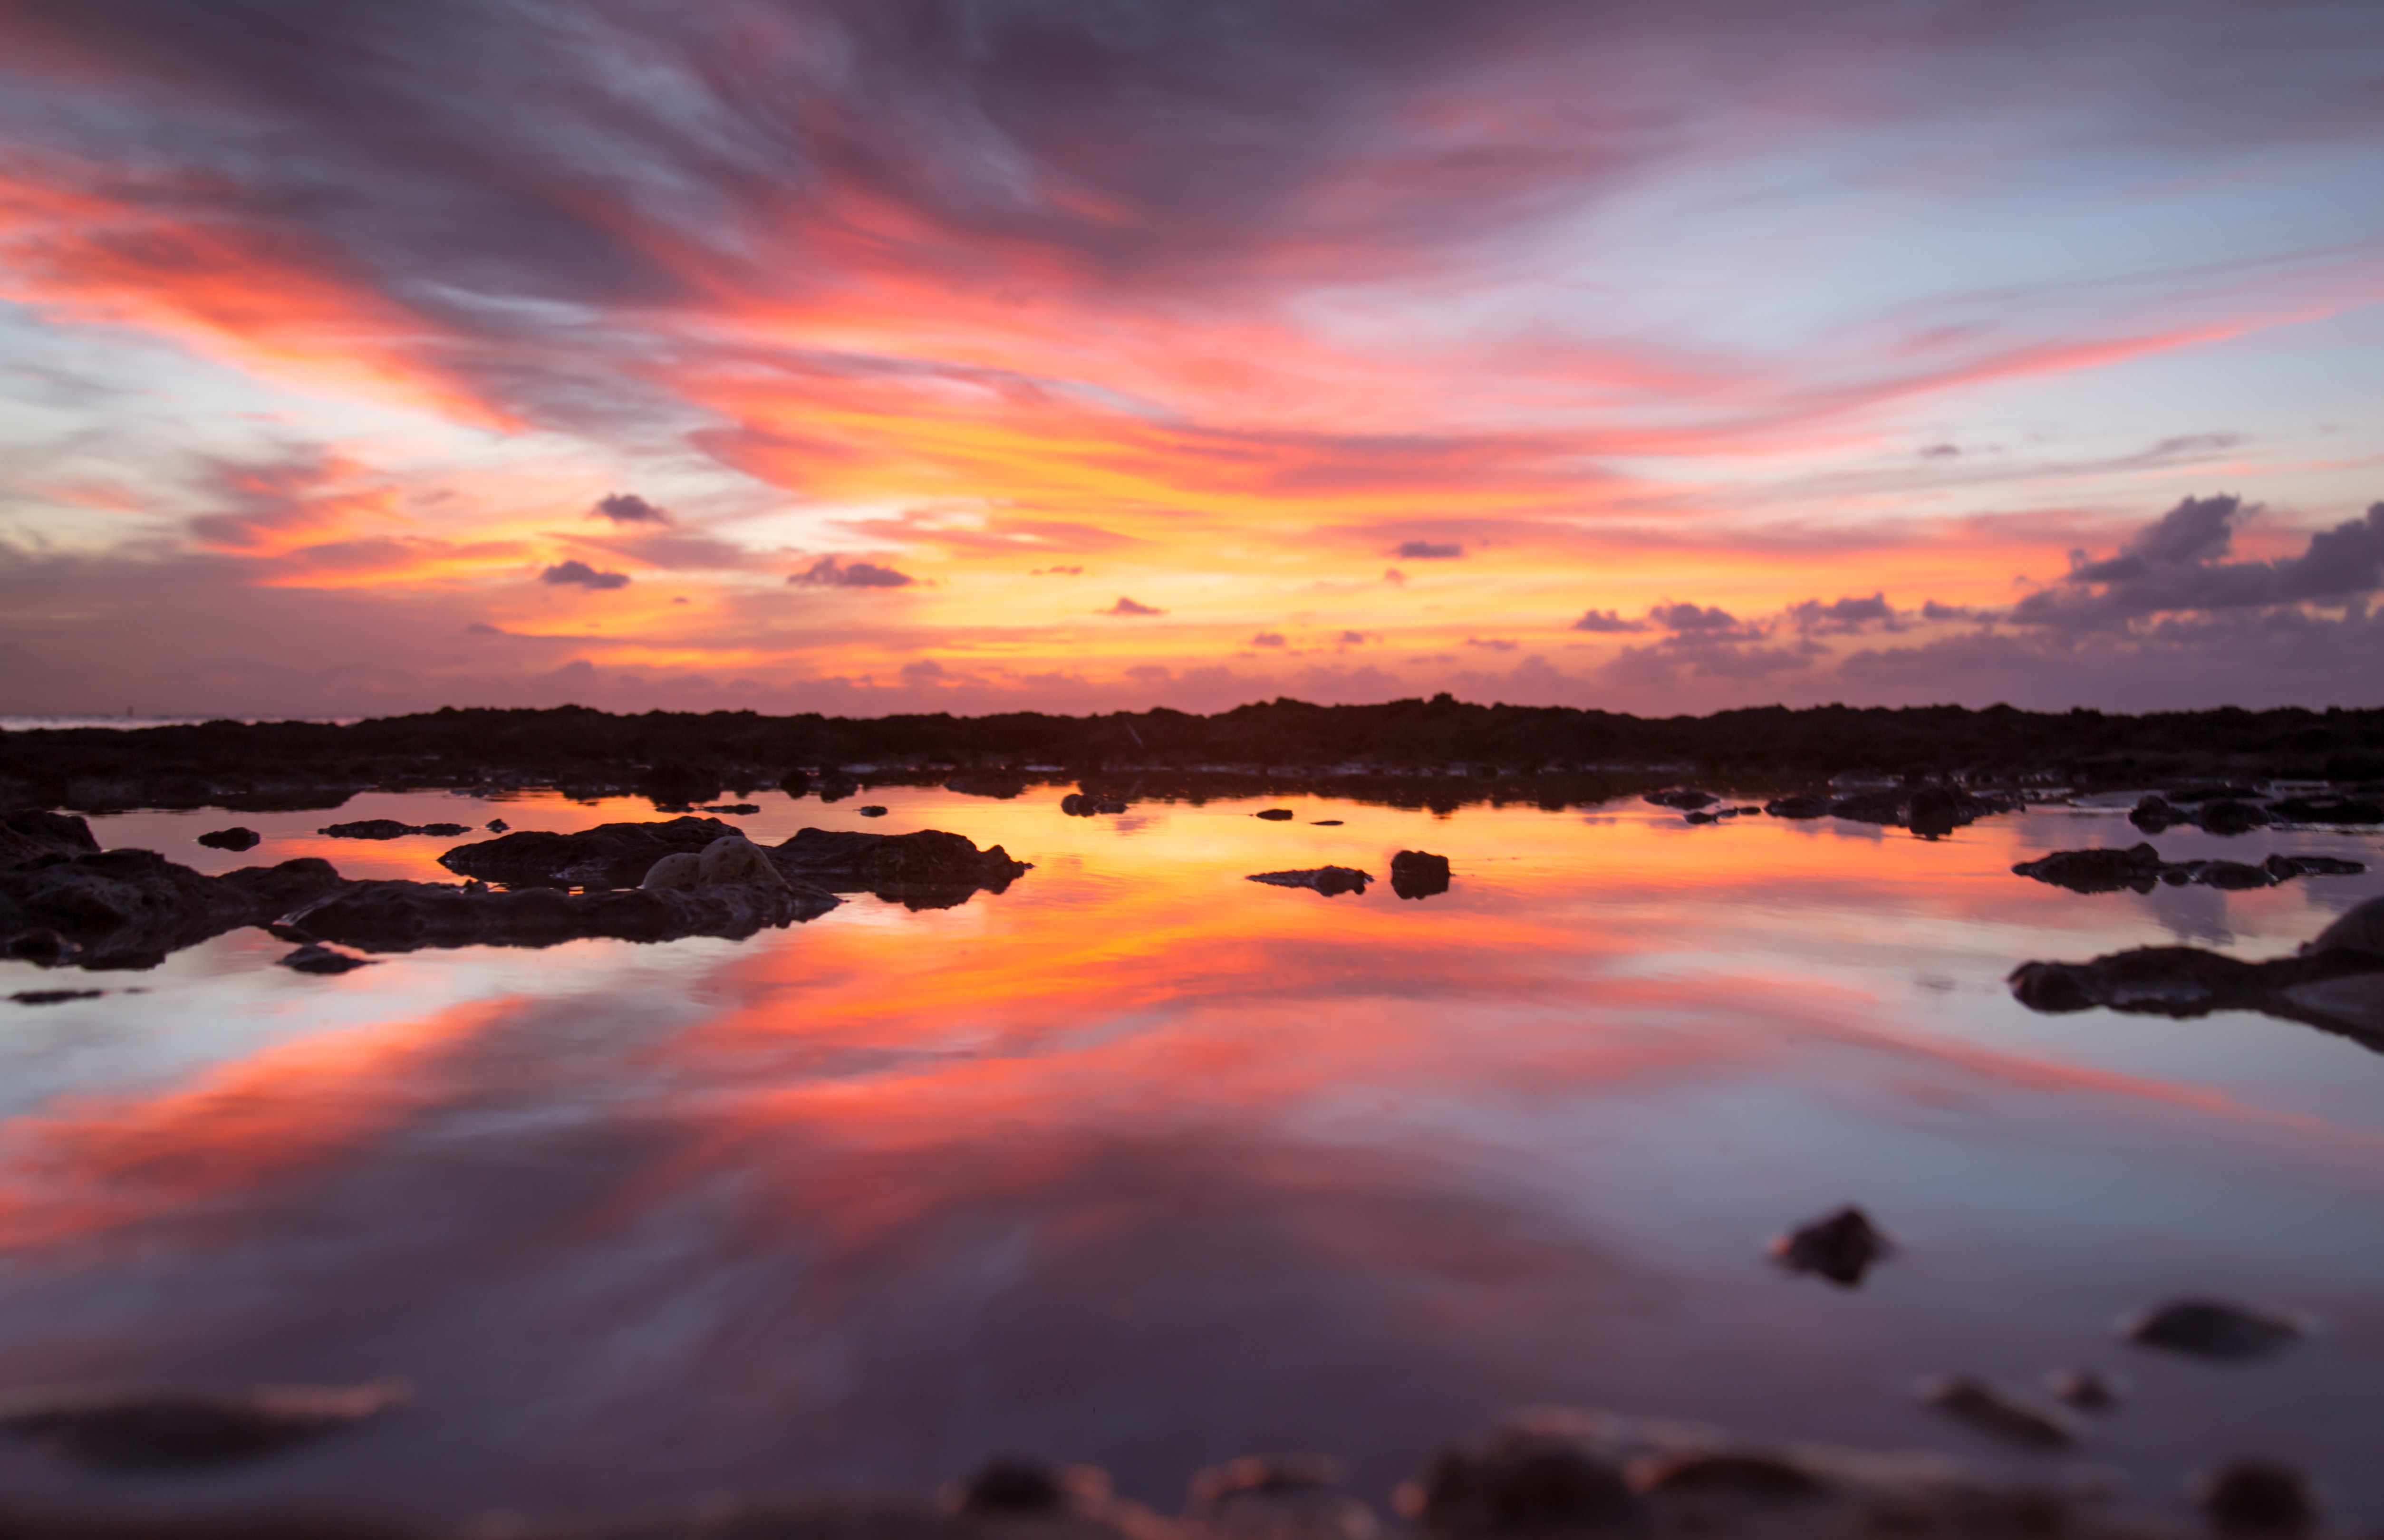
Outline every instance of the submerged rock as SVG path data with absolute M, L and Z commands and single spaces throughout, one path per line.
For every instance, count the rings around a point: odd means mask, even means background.
M 44 856 L 70 857 L 97 853 L 100 849 L 84 818 L 36 809 L 27 809 L 0 813 L 0 869 L 10 868 Z
M 2166 1303 L 2123 1323 L 2122 1335 L 2129 1342 L 2222 1361 L 2242 1361 L 2268 1356 L 2303 1338 L 2306 1328 L 2293 1319 L 2216 1299 L 2189 1298 Z
M 1291 821 L 1296 815 L 1293 810 L 1277 808 L 1259 811 L 1252 815 L 1262 820 L 1279 822 Z
M 2319 1508 L 2303 1475 L 2289 1467 L 2260 1460 L 2243 1460 L 2227 1466 L 2200 1484 L 2194 1498 L 2220 1535 L 2229 1537 L 2274 1536 L 2278 1540 L 2295 1540 L 2316 1526 Z
M 486 945 L 537 948 L 596 937 L 655 943 L 696 935 L 734 938 L 813 919 L 838 906 L 835 895 L 808 884 L 736 884 L 682 889 L 570 891 L 543 888 L 500 890 L 403 881 L 360 882 L 283 917 L 282 930 L 379 953 Z
M 856 811 L 860 816 L 870 818 L 883 817 L 888 815 L 889 808 L 881 804 L 869 804 L 859 807 Z
M 2012 866 L 2013 873 L 2082 893 L 2097 893 L 2129 888 L 2143 894 L 2151 892 L 2167 864 L 2151 843 L 2140 843 L 2125 851 L 2102 849 L 2058 851 Z
M 49 963 L 68 962 L 90 970 L 154 967 L 169 953 L 240 926 L 257 924 L 338 888 L 342 880 L 327 862 L 304 859 L 210 877 L 147 851 L 123 850 L 69 857 L 50 855 L 0 873 L 0 948 L 11 956 Z
M 242 826 L 204 833 L 196 837 L 196 843 L 204 847 L 239 852 L 253 849 L 262 842 L 262 837 L 254 830 Z
M 1440 1453 L 1419 1482 L 1409 1506 L 1422 1529 L 1435 1535 L 1510 1534 L 1554 1530 L 1635 1533 L 1645 1525 L 1642 1500 L 1625 1480 L 1620 1461 L 1589 1439 L 1544 1419 L 1503 1427 L 1483 1447 L 1454 1447 Z
M 1797 794 L 1771 800 L 1764 804 L 1763 811 L 1770 816 L 1797 820 L 1810 820 L 1827 816 L 1831 810 L 1831 799 L 1825 796 L 1809 794 Z
M 34 1392 L 16 1395 L 0 1406 L 0 1433 L 42 1446 L 79 1464 L 116 1472 L 155 1472 L 194 1470 L 252 1461 L 376 1418 L 404 1403 L 409 1393 L 402 1384 L 391 1382 L 348 1387 L 267 1386 L 226 1394 L 167 1391 Z
M 21 1005 L 35 1006 L 70 1002 L 83 1000 L 102 998 L 107 991 L 97 989 L 48 989 L 19 991 L 9 996 L 11 1001 Z
M 2286 822 L 2344 825 L 2367 825 L 2384 823 L 2384 804 L 2357 799 L 2321 801 L 2299 798 L 2289 798 L 2271 802 L 2266 810 L 2276 818 Z
M 1924 1385 L 1919 1395 L 1922 1402 L 1961 1421 L 1977 1430 L 2007 1442 L 2034 1448 L 2060 1448 L 2074 1443 L 2074 1436 L 2066 1421 L 2051 1410 L 2036 1406 L 2015 1392 L 1977 1377 L 1957 1375 L 1935 1379 Z
M 961 794 L 1000 800 L 1014 800 L 1026 789 L 1027 782 L 1023 776 L 1006 770 L 962 773 L 953 776 L 945 783 L 945 789 Z
M 277 965 L 313 975 L 335 975 L 374 964 L 367 961 L 311 942 L 303 946 L 277 960 Z
M 1714 794 L 1693 789 L 1674 789 L 1645 794 L 1644 801 L 1654 805 L 1683 812 L 1691 812 L 1706 808 L 1719 800 Z
M 1893 1253 L 1894 1242 L 1875 1225 L 1862 1208 L 1849 1205 L 1773 1240 L 1769 1253 L 1783 1269 L 1799 1273 L 1816 1273 L 1848 1289 L 1858 1285 L 1869 1270 Z
M 1366 885 L 1375 879 L 1369 874 L 1354 868 L 1329 865 L 1320 868 L 1250 875 L 1245 880 L 1278 887 L 1310 888 L 1329 898 L 1347 891 L 1363 894 Z
M 2384 1052 L 2384 954 L 2344 944 L 2346 938 L 2384 927 L 2384 900 L 2372 900 L 2341 919 L 2298 956 L 2249 962 L 2193 947 L 2154 947 L 2106 955 L 2081 963 L 2030 962 L 2015 970 L 2007 982 L 2016 1000 L 2041 1013 L 2067 1013 L 2101 1007 L 2126 1012 L 2191 1018 L 2221 1010 L 2254 1011 L 2319 1027 Z
M 1402 850 L 1395 854 L 1390 864 L 1390 882 L 1396 895 L 1402 900 L 1419 900 L 1447 892 L 1451 884 L 1451 870 L 1447 857 L 1430 852 Z
M 372 840 L 386 840 L 410 836 L 453 837 L 470 832 L 466 826 L 445 823 L 415 826 L 386 818 L 341 823 L 321 828 L 316 832 L 324 837 Z

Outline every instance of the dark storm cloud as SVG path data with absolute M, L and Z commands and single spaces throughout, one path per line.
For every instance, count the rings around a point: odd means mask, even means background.
M 2254 511 L 2234 496 L 2185 499 L 2107 557 L 2090 560 L 2083 552 L 2073 553 L 2071 569 L 2055 584 L 2025 596 L 2009 613 L 2017 623 L 2073 630 L 2109 628 L 2165 614 L 2255 609 L 2315 602 L 2353 603 L 2384 588 L 2384 502 L 2370 506 L 2365 515 L 2314 534 L 2303 554 L 2267 561 L 2229 559 L 2235 531 Z
M 818 558 L 809 569 L 788 577 L 787 583 L 798 586 L 851 589 L 889 589 L 912 586 L 917 579 L 892 568 L 866 562 L 843 563 L 834 555 Z
M 1403 560 L 1441 560 L 1460 558 L 1464 553 L 1463 544 L 1457 542 L 1438 542 L 1422 540 L 1413 540 L 1401 542 L 1394 554 Z
M 576 586 L 593 590 L 611 590 L 627 587 L 632 579 L 626 574 L 599 570 L 576 558 L 545 567 L 540 580 L 549 586 Z
M 645 525 L 666 527 L 675 524 L 676 520 L 669 513 L 638 495 L 615 493 L 602 498 L 590 509 L 589 516 L 605 518 L 617 525 Z
M 1647 622 L 1622 618 L 1616 610 L 1602 611 L 1591 609 L 1571 627 L 1571 630 L 1598 634 L 1617 634 L 1643 632 L 1647 629 Z

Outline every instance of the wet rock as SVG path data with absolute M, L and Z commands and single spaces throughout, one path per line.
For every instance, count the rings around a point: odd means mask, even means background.
M 2264 809 L 2247 802 L 2231 800 L 2210 802 L 2200 809 L 2195 821 L 2207 833 L 2223 836 L 2240 835 L 2267 825 L 2273 821 Z
M 2127 1012 L 2190 1018 L 2226 1009 L 2255 1011 L 2320 1027 L 2384 1052 L 2384 955 L 2330 946 L 2319 950 L 2336 927 L 2297 956 L 2253 962 L 2194 948 L 2168 947 L 2136 949 L 2080 963 L 2032 962 L 2017 968 L 2007 981 L 2016 1000 L 2043 1013 L 2066 1013 L 2101 1007 Z
M 2130 823 L 2146 833 L 2159 834 L 2175 826 L 2192 823 L 2192 814 L 2171 804 L 2167 800 L 2157 794 L 2148 794 L 2141 799 L 2129 816 Z
M 1724 815 L 1704 811 L 1695 811 L 1684 813 L 1683 822 L 1691 826 L 1700 826 L 1716 824 Z
M 2050 1409 L 2037 1407 L 2014 1392 L 1976 1377 L 1956 1375 L 1932 1380 L 1924 1385 L 1919 1396 L 1923 1403 L 1953 1416 L 1979 1431 L 2012 1444 L 2042 1449 L 2066 1447 L 2075 1440 L 2067 1422 Z
M 1411 1507 L 1422 1530 L 1438 1535 L 1513 1534 L 1557 1529 L 1628 1534 L 1645 1528 L 1645 1510 L 1615 1460 L 1583 1438 L 1560 1429 L 1526 1424 L 1504 1427 L 1483 1447 L 1454 1447 L 1438 1456 L 1418 1484 Z
M 852 796 L 860 790 L 860 784 L 855 778 L 838 772 L 828 772 L 822 776 L 817 792 L 824 802 L 832 803 Z
M 2356 861 L 2327 856 L 2272 853 L 2263 864 L 2273 879 L 2279 882 L 2299 876 L 2359 875 L 2366 870 L 2365 863 Z
M 2226 890 L 2251 890 L 2273 886 L 2276 879 L 2266 866 L 2223 860 L 2210 860 L 2192 863 L 2190 879 L 2193 884 Z
M 761 813 L 759 804 L 739 803 L 718 803 L 701 806 L 697 811 L 707 814 L 749 816 Z
M 310 975 L 336 975 L 373 964 L 367 961 L 317 944 L 306 944 L 277 960 L 277 965 Z
M 1763 811 L 1770 816 L 1797 820 L 1811 820 L 1828 815 L 1831 810 L 1831 800 L 1823 795 L 1799 794 L 1774 799 L 1764 804 Z
M 2286 822 L 2341 825 L 2368 825 L 2384 823 L 2384 804 L 2358 799 L 2319 800 L 2291 798 L 2268 803 L 2267 811 L 2276 819 Z
M 71 857 L 47 856 L 0 873 L 0 950 L 27 961 L 67 962 L 91 969 L 152 967 L 169 953 L 241 925 L 263 923 L 274 914 L 335 888 L 341 880 L 328 862 L 307 859 L 209 877 L 150 851 L 124 850 Z
M 2313 940 L 2299 950 L 2305 957 L 2335 952 L 2384 956 L 2384 897 L 2371 898 L 2338 917 Z
M 1058 1471 L 1037 1462 L 1000 1457 L 988 1462 L 964 1484 L 958 1507 L 962 1513 L 978 1517 L 1042 1515 L 1062 1511 L 1068 1505 L 1069 1492 Z
M 2118 1376 L 2095 1370 L 2063 1370 L 2047 1376 L 2047 1386 L 2056 1399 L 2077 1410 L 2098 1413 L 2115 1410 L 2125 1399 L 2125 1384 Z
M 35 1006 L 63 1003 L 82 1000 L 101 998 L 107 991 L 95 989 L 47 989 L 19 991 L 9 997 L 14 1003 Z
M 751 885 L 785 888 L 788 879 L 763 851 L 739 834 L 715 840 L 698 855 L 697 886 L 701 887 Z
M 1063 814 L 1071 816 L 1088 816 L 1092 810 L 1088 804 L 1088 799 L 1079 792 L 1072 792 L 1063 796 L 1059 806 Z
M 255 830 L 243 826 L 233 827 L 204 833 L 196 838 L 196 843 L 204 847 L 238 852 L 253 849 L 262 842 L 262 838 Z
M 813 919 L 838 904 L 833 894 L 809 884 L 726 884 L 684 889 L 566 891 L 547 887 L 500 890 L 400 881 L 357 883 L 286 916 L 282 925 L 291 932 L 377 953 L 479 945 L 537 948 L 592 937 L 656 943 L 695 935 L 736 938 Z
M 441 854 L 440 863 L 459 875 L 515 886 L 636 887 L 655 862 L 673 852 L 699 853 L 716 839 L 740 835 L 739 829 L 716 818 L 689 816 L 653 822 L 608 824 L 567 834 L 540 831 L 514 831 L 496 838 L 457 846 Z
M 2303 1338 L 2306 1329 L 2293 1319 L 2216 1299 L 2189 1298 L 2163 1304 L 2123 1323 L 2122 1336 L 2133 1343 L 2220 1361 L 2245 1361 L 2268 1356 Z
M 1857 1287 L 1869 1270 L 1893 1253 L 1894 1243 L 1859 1207 L 1847 1206 L 1778 1237 L 1770 1244 L 1769 1254 L 1783 1269 L 1799 1273 L 1815 1273 L 1845 1288 Z
M 1345 821 L 1338 819 L 1310 820 L 1310 826 L 1322 826 L 1330 827 L 1344 826 Z
M 1297 814 L 1291 809 L 1267 809 L 1256 813 L 1252 815 L 1261 820 L 1280 822 L 1292 820 Z
M 270 1386 L 227 1394 L 105 1391 L 19 1394 L 0 1406 L 0 1434 L 42 1446 L 81 1465 L 116 1472 L 159 1472 L 191 1471 L 249 1462 L 363 1423 L 402 1405 L 408 1397 L 404 1385 L 384 1383 L 349 1387 Z
M 1833 1484 L 1824 1475 L 1786 1456 L 1769 1452 L 1722 1449 L 1681 1451 L 1655 1457 L 1633 1466 L 1633 1485 L 1651 1497 L 1720 1497 L 1768 1503 L 1819 1497 L 1830 1494 Z
M 1402 900 L 1419 900 L 1447 892 L 1451 884 L 1451 870 L 1447 857 L 1430 852 L 1402 850 L 1395 854 L 1390 864 L 1390 882 L 1395 894 Z
M 965 773 L 954 776 L 945 783 L 945 789 L 961 794 L 1000 800 L 1013 800 L 1026 790 L 1027 783 L 1024 776 L 1009 770 Z
M 1212 1534 L 1245 1540 L 1371 1540 L 1380 1527 L 1370 1505 L 1342 1490 L 1343 1463 L 1323 1456 L 1251 1456 L 1200 1471 L 1190 1482 L 1186 1513 Z
M 1650 804 L 1683 812 L 1690 812 L 1705 808 L 1719 801 L 1713 794 L 1692 789 L 1674 789 L 1645 794 L 1644 800 Z
M 900 835 L 806 828 L 767 852 L 785 876 L 836 891 L 866 891 L 913 909 L 948 907 L 965 901 L 975 891 L 1005 892 L 1010 883 L 1032 868 L 1030 863 L 1015 861 L 998 844 L 982 851 L 963 836 L 938 830 L 924 830 Z
M 661 858 L 649 868 L 639 886 L 642 890 L 657 891 L 691 889 L 699 886 L 702 871 L 702 858 L 699 852 L 678 851 Z
M 2293 1540 L 2316 1528 L 2319 1509 L 2303 1477 L 2291 1468 L 2266 1461 L 2245 1460 L 2229 1465 L 2200 1484 L 2195 1499 L 2219 1534 L 2231 1537 L 2276 1536 L 2280 1540 Z
M 484 826 L 488 832 L 501 834 L 508 832 L 510 826 L 503 818 L 496 818 L 489 821 Z
M 383 818 L 341 823 L 319 828 L 317 833 L 323 837 L 368 840 L 388 840 L 419 833 L 419 828 L 396 820 Z
M 1375 879 L 1369 874 L 1354 868 L 1329 865 L 1321 868 L 1251 875 L 1246 880 L 1278 887 L 1309 888 L 1329 898 L 1347 891 L 1363 894 L 1366 885 Z
M 889 811 L 887 806 L 879 804 L 870 804 L 862 806 L 856 810 L 860 816 L 873 818 L 887 816 Z
M 1929 838 L 1939 838 L 1952 833 L 1963 820 L 1964 801 L 1958 794 L 1942 788 L 1924 787 L 1915 790 L 1910 798 L 1906 816 L 1907 825 L 1915 835 Z
M 2013 873 L 2082 893 L 2096 893 L 2128 888 L 2149 894 L 2167 864 L 2150 843 L 2140 843 L 2125 851 L 2104 849 L 2058 851 L 2012 866 Z
M 809 793 L 812 778 L 807 771 L 800 769 L 788 769 L 782 776 L 778 783 L 779 789 L 791 799 L 800 800 Z
M 1831 816 L 1851 821 L 1894 826 L 1902 822 L 1906 799 L 1904 791 L 1896 788 L 1858 793 L 1833 801 L 1830 809 Z
M 70 857 L 100 851 L 84 818 L 36 809 L 24 809 L 0 814 L 0 868 L 12 867 L 46 855 Z

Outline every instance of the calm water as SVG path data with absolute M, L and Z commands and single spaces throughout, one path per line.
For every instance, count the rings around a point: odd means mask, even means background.
M 2266 891 L 2075 895 L 2011 876 L 2016 859 L 2138 838 L 2117 811 L 2054 810 L 1988 821 L 1939 843 L 1831 821 L 1690 827 L 1662 810 L 1399 812 L 1303 799 L 1285 826 L 1233 802 L 1071 820 L 1046 789 L 1013 802 L 884 788 L 887 819 L 769 793 L 748 829 L 772 842 L 802 826 L 950 829 L 1037 863 L 1008 894 L 921 913 L 861 896 L 815 923 L 748 939 L 416 953 L 334 979 L 270 967 L 286 947 L 245 930 L 139 975 L 50 975 L 3 963 L 6 991 L 72 984 L 115 990 L 95 1001 L 0 1008 L 0 1387 L 105 1378 L 207 1385 L 409 1379 L 417 1399 L 391 1421 L 236 1473 L 117 1487 L 164 1504 L 354 1497 L 428 1519 L 851 1487 L 923 1492 L 1000 1449 L 1106 1465 L 1127 1493 L 1173 1508 L 1196 1467 L 1255 1449 L 1338 1452 L 1375 1499 L 1440 1443 L 1521 1404 L 1584 1404 L 1788 1434 L 2010 1459 L 1911 1401 L 1916 1377 L 1964 1370 L 2029 1385 L 2063 1365 L 2121 1369 L 2135 1393 L 2068 1463 L 2106 1472 L 2136 1505 L 2169 1509 L 2188 1472 L 2241 1453 L 2288 1456 L 2326 1481 L 2344 1519 L 2384 1519 L 2384 1056 L 2286 1021 L 2030 1015 L 2004 991 L 2015 963 L 2181 939 L 2258 957 L 2291 950 L 2384 876 L 2303 880 Z M 351 876 L 434 876 L 441 840 L 319 840 L 314 826 L 369 816 L 560 828 L 654 815 L 646 804 L 366 795 L 334 814 L 138 813 L 93 821 L 104 844 L 152 847 L 204 870 L 319 854 Z M 2112 1336 L 2127 1309 L 2188 1291 L 2311 1312 L 2323 1333 L 2276 1360 L 2234 1367 L 2158 1359 Z M 1780 1274 L 1761 1254 L 1769 1235 L 1849 1199 L 1866 1203 L 1906 1246 L 1857 1293 Z M 1377 874 L 1403 846 L 1447 854 L 1456 886 L 1423 902 L 1269 888 L 1245 874 L 1335 862 Z M 2363 836 L 2206 837 L 2179 829 L 2156 841 L 2167 856 L 2337 853 L 2384 866 L 2384 841 Z M 0 1452 L 7 1485 L 71 1493 L 80 1480 L 21 1452 Z M 198 849 L 193 835 L 239 821 L 269 836 L 245 857 Z

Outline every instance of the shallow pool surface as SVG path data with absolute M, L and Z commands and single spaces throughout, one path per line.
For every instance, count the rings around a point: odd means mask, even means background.
M 745 939 L 413 952 L 334 978 L 273 967 L 288 946 L 243 929 L 140 974 L 65 974 L 0 963 L 0 990 L 104 988 L 99 999 L 0 1007 L 0 1389 L 105 1380 L 199 1386 L 406 1380 L 412 1403 L 355 1433 L 219 1475 L 113 1479 L 106 1495 L 185 1509 L 285 1498 L 444 1521 L 497 1509 L 553 1516 L 832 1489 L 924 1493 L 1000 1451 L 1103 1465 L 1125 1493 L 1173 1509 L 1195 1469 L 1251 1451 L 1333 1452 L 1376 1503 L 1439 1445 L 1521 1405 L 1570 1404 L 1720 1423 L 1747 1433 L 1920 1449 L 2104 1482 L 2131 1506 L 2177 1514 L 2191 1473 L 2244 1454 L 2285 1458 L 2323 1481 L 2342 1522 L 2384 1522 L 2384 1055 L 2266 1016 L 2033 1015 L 2005 992 L 2015 964 L 2180 940 L 2253 958 L 2284 953 L 2384 885 L 2384 841 L 2370 834 L 2172 832 L 2153 841 L 2169 857 L 2335 854 L 2371 870 L 2259 889 L 2078 895 L 2011 875 L 2016 860 L 2141 838 L 2117 810 L 2051 808 L 1987 820 L 1937 842 L 1848 822 L 1747 818 L 1699 828 L 1648 804 L 1428 813 L 1304 798 L 1062 816 L 1054 787 L 1006 801 L 888 787 L 833 806 L 767 792 L 741 824 L 770 843 L 803 827 L 951 830 L 1036 864 L 1005 893 L 920 912 L 860 895 L 817 921 Z M 437 878 L 443 839 L 330 840 L 316 826 L 367 817 L 558 829 L 657 816 L 647 803 L 362 795 L 334 814 L 137 813 L 93 820 L 103 845 L 147 847 L 206 871 L 320 854 L 350 876 Z M 2065 1455 L 2009 1452 L 1914 1399 L 1921 1377 L 1968 1372 L 2032 1391 L 2064 1367 L 2118 1371 L 2130 1395 Z M 2113 1324 L 2132 1308 L 2204 1293 L 2316 1318 L 2316 1335 L 2269 1360 L 2216 1366 L 2125 1345 Z M 1782 1273 L 1764 1255 L 1772 1235 L 1849 1201 L 1868 1207 L 1901 1248 L 1856 1290 Z M 1420 900 L 1265 887 L 1248 875 L 1336 863 L 1384 877 L 1401 848 L 1448 856 L 1451 890 Z M 0 1489 L 69 1497 L 104 1480 L 0 1447 Z M 192 843 L 231 823 L 267 836 L 239 857 Z

